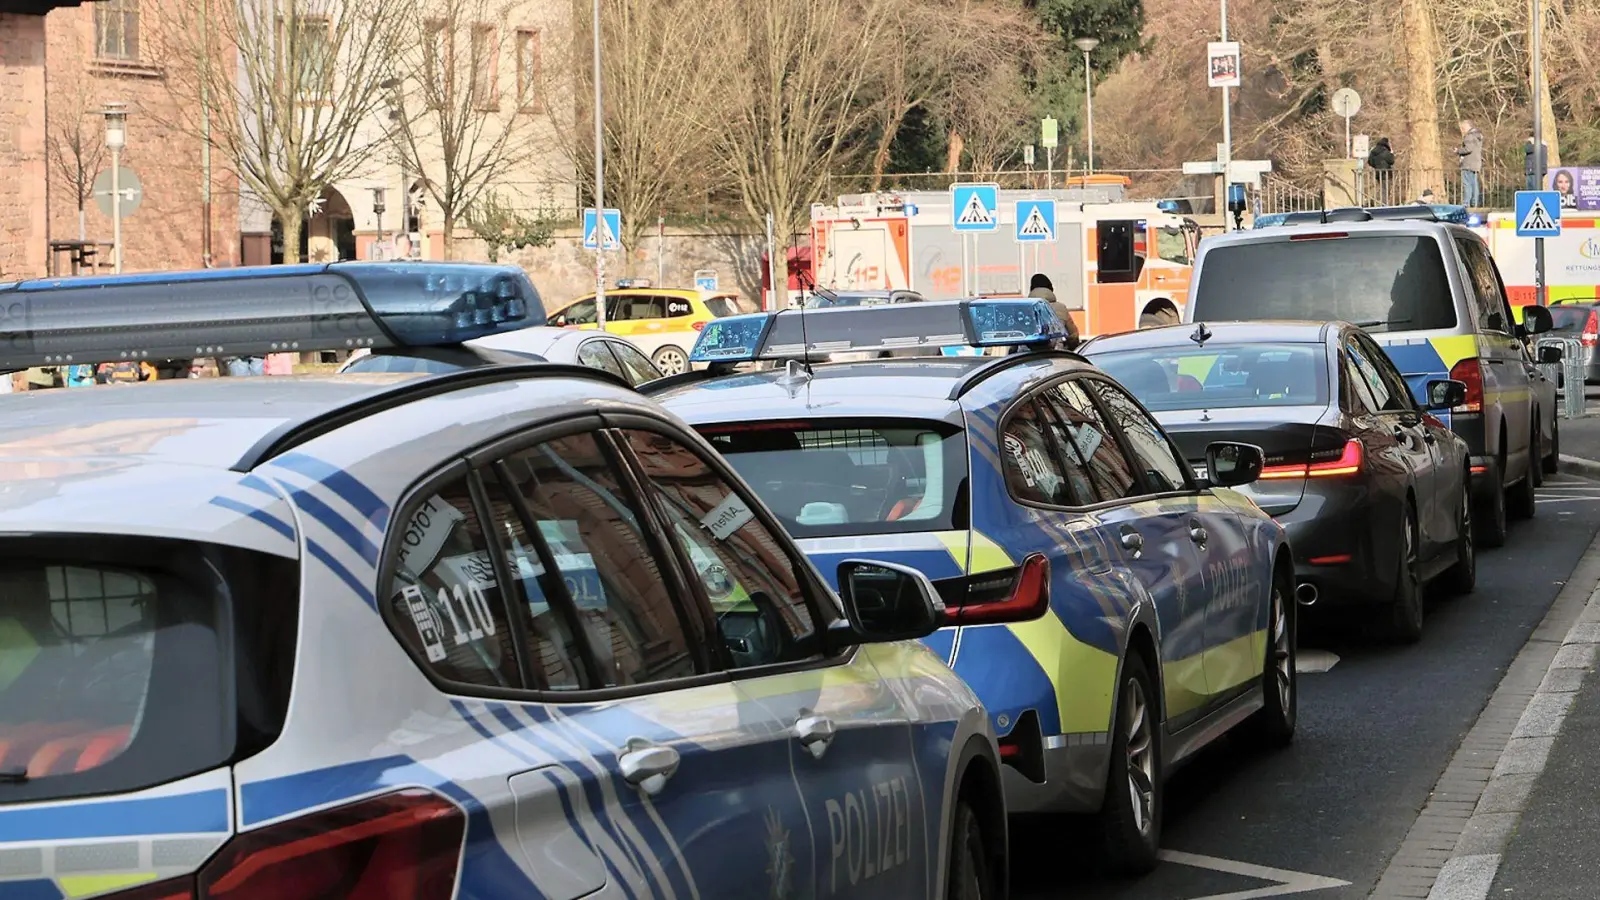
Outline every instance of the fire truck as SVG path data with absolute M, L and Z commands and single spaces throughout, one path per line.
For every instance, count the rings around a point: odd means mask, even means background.
M 1027 295 L 1031 275 L 1039 272 L 1049 277 L 1058 300 L 1066 304 L 1084 337 L 1180 321 L 1201 229 L 1194 221 L 1175 213 L 1171 203 L 1127 201 L 1090 186 L 1049 191 L 999 190 L 999 226 L 993 233 L 958 234 L 953 229 L 949 192 L 908 192 L 843 195 L 835 205 L 814 204 L 811 213 L 811 275 L 817 285 L 838 290 L 915 290 L 930 300 Z M 1056 199 L 1055 240 L 1025 243 L 1017 241 L 1017 200 Z

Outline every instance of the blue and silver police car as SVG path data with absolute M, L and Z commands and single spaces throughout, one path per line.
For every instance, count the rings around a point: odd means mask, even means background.
M 707 326 L 691 357 L 712 367 L 666 379 L 644 390 L 700 430 L 758 492 L 823 572 L 861 554 L 914 566 L 932 578 L 956 623 L 925 640 L 978 692 L 998 732 L 1010 811 L 1098 813 L 1109 860 L 1119 870 L 1144 871 L 1156 864 L 1164 776 L 1172 767 L 1236 726 L 1268 745 L 1291 741 L 1296 717 L 1294 566 L 1283 529 L 1247 497 L 1227 487 L 1252 482 L 1263 464 L 1260 447 L 1219 441 L 1206 449 L 1208 481 L 1200 479 L 1148 412 L 1121 386 L 1076 354 L 1049 349 L 1066 331 L 1046 303 L 1030 300 L 975 300 L 729 317 Z M 925 356 L 822 364 L 807 360 L 919 347 Z M 1035 620 L 1023 612 L 1043 597 L 1051 613 Z
M 123 900 L 443 900 L 447 898 L 1004 897 L 1007 831 L 995 735 L 973 693 L 919 639 L 946 621 L 937 590 L 916 570 L 852 555 L 824 580 L 753 492 L 698 434 L 611 375 L 590 368 L 541 363 L 437 373 L 197 379 L 0 396 L 0 479 L 0 897 L 17 900 L 107 897 Z M 485 265 L 342 264 L 30 282 L 0 286 L 0 369 L 106 360 L 443 345 L 544 322 L 531 285 L 519 270 Z

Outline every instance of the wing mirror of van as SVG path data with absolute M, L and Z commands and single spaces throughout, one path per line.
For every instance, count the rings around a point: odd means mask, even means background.
M 1521 327 L 1522 335 L 1535 335 L 1551 331 L 1553 327 L 1553 319 L 1547 307 L 1536 305 L 1529 305 L 1523 308 L 1523 320 Z

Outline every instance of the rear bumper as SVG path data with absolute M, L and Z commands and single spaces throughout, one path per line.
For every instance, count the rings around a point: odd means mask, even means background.
M 1294 557 L 1296 584 L 1308 583 L 1316 587 L 1318 607 L 1366 604 L 1374 597 L 1385 597 L 1392 585 L 1375 551 L 1374 529 L 1380 525 L 1367 501 L 1370 495 L 1364 487 L 1353 485 L 1330 489 L 1308 485 L 1306 493 L 1296 508 L 1276 518 L 1285 528 Z
M 1099 811 L 1103 801 L 1110 750 L 1110 734 L 1101 732 L 1050 736 L 1045 739 L 1044 759 L 1045 783 L 1034 782 L 1010 765 L 1002 765 L 1002 780 L 1008 814 L 1046 813 L 1090 813 Z

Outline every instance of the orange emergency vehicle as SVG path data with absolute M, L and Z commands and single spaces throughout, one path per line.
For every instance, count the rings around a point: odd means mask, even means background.
M 1108 201 L 1092 190 L 1070 189 L 1050 191 L 1000 190 L 998 228 L 992 232 L 964 235 L 954 232 L 949 192 L 906 192 L 845 195 L 834 205 L 812 206 L 812 275 L 818 285 L 838 290 L 909 289 L 931 300 L 1025 295 L 1034 272 L 1049 276 L 1058 300 L 1067 305 L 1084 337 L 1179 321 L 1186 298 L 1200 229 L 1192 220 L 1164 210 L 1156 202 Z M 1056 199 L 1054 241 L 1025 243 L 1017 241 L 1016 210 L 1017 200 Z
M 1591 211 L 1563 210 L 1560 237 L 1545 238 L 1545 280 L 1549 302 L 1553 303 L 1564 299 L 1600 297 L 1600 219 Z M 1535 303 L 1535 243 L 1533 239 L 1516 237 L 1514 215 L 1510 213 L 1491 213 L 1484 225 L 1476 229 L 1487 241 L 1506 287 L 1509 301 L 1514 308 Z

